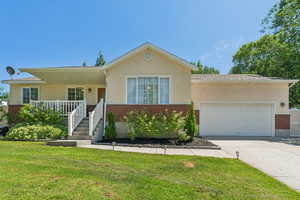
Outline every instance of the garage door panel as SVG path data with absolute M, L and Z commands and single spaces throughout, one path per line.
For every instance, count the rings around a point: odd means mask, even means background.
M 272 117 L 273 113 L 272 104 L 200 104 L 200 135 L 218 135 L 225 136 L 225 135 L 232 136 L 272 136 Z

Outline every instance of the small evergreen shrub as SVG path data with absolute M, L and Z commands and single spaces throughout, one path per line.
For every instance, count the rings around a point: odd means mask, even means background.
M 186 117 L 185 122 L 184 129 L 188 136 L 190 136 L 191 140 L 193 138 L 196 132 L 196 119 L 195 115 L 193 102 L 192 102 L 189 107 L 189 110 Z
M 112 112 L 108 112 L 107 115 L 107 124 L 105 128 L 105 139 L 110 140 L 116 139 L 117 134 L 116 129 L 115 123 L 114 116 Z
M 54 126 L 44 125 L 31 125 L 19 124 L 11 129 L 8 133 L 6 137 L 6 138 L 10 139 L 21 140 L 29 140 L 48 139 L 61 139 L 67 136 L 66 132 L 65 132 L 58 128 L 52 127 Z

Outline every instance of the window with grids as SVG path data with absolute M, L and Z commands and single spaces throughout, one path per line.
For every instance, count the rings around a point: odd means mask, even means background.
M 84 100 L 84 88 L 78 87 L 76 88 L 68 88 L 68 100 L 76 100 L 81 101 L 79 100 Z
M 27 104 L 30 103 L 30 100 L 38 100 L 38 88 L 22 88 L 22 100 L 23 104 Z
M 133 77 L 127 79 L 127 103 L 130 104 L 169 104 L 170 82 L 168 77 Z

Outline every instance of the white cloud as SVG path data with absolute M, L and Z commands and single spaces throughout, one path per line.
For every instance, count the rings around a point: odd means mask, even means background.
M 232 57 L 239 47 L 245 43 L 246 43 L 245 37 L 241 36 L 238 39 L 234 40 L 221 40 L 215 43 L 213 46 L 212 50 L 200 55 L 200 61 L 205 65 L 211 66 L 216 68 L 220 70 L 222 74 L 223 73 L 227 73 L 232 65 Z

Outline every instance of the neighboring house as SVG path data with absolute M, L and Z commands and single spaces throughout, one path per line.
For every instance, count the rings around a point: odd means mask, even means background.
M 256 75 L 192 75 L 191 71 L 195 68 L 190 63 L 149 43 L 146 43 L 101 67 L 92 66 L 82 67 L 22 68 L 20 70 L 31 74 L 36 77 L 2 81 L 10 85 L 9 102 L 9 112 L 16 113 L 23 104 L 30 103 L 36 105 L 40 103 L 69 114 L 69 118 L 70 135 L 72 135 L 77 126 L 86 114 L 85 107 L 88 112 L 93 111 L 92 119 L 95 112 L 113 112 L 116 118 L 119 137 L 126 137 L 126 127 L 122 117 L 132 110 L 143 110 L 156 113 L 166 109 L 186 112 L 191 101 L 193 101 L 197 115 L 201 135 L 206 136 L 218 135 L 225 136 L 262 136 L 289 135 L 290 122 L 289 109 L 289 87 L 296 83 L 296 80 L 287 80 L 276 78 L 269 78 Z M 94 120 L 90 119 L 90 127 L 94 130 L 95 124 L 99 123 L 99 119 Z M 74 114 L 79 105 L 85 110 L 79 114 Z M 102 102 L 96 106 L 100 99 L 105 99 L 105 106 L 102 110 Z M 71 110 L 75 117 L 70 117 Z
M 7 106 L 8 105 L 6 101 L 0 101 L 0 106 Z

